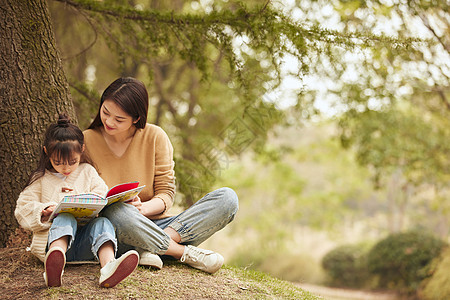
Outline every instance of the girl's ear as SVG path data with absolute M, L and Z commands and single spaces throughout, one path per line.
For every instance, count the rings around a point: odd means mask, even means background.
M 44 153 L 47 155 L 48 155 L 47 152 L 47 150 L 45 146 L 43 146 Z
M 83 144 L 82 149 L 82 154 L 85 150 L 85 144 Z
M 134 122 L 133 120 L 133 124 L 136 124 L 140 119 L 140 117 L 138 117 Z

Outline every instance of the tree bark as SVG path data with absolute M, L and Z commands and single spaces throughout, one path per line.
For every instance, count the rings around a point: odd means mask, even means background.
M 44 132 L 49 124 L 56 121 L 57 113 L 66 112 L 76 121 L 67 81 L 63 71 L 60 58 L 56 48 L 46 0 L 0 0 L 0 145 L 1 184 L 0 217 L 0 248 L 5 246 L 9 236 L 18 225 L 14 216 L 14 211 L 19 193 L 24 187 L 32 170 L 36 168 Z

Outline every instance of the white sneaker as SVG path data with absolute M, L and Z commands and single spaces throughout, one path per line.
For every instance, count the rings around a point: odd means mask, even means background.
M 130 250 L 124 254 L 119 258 L 112 261 L 106 264 L 100 271 L 100 276 L 99 283 L 101 287 L 109 288 L 113 287 L 119 283 L 131 274 L 136 268 L 138 264 L 139 260 L 139 256 L 138 252 L 134 250 Z
M 138 252 L 140 257 L 139 261 L 139 265 L 152 267 L 158 269 L 162 269 L 163 263 L 161 259 L 158 255 L 152 253 L 141 249 L 137 249 Z
M 44 265 L 45 271 L 43 274 L 45 282 L 48 287 L 54 287 L 61 286 L 62 280 L 62 276 L 64 272 L 64 268 L 66 261 L 65 253 L 63 249 L 59 247 L 52 247 L 47 253 L 45 257 Z
M 195 246 L 187 245 L 184 250 L 184 252 L 180 260 L 180 261 L 200 270 L 213 274 L 220 269 L 224 262 L 224 258 L 221 255 L 210 250 L 207 250 L 196 247 Z

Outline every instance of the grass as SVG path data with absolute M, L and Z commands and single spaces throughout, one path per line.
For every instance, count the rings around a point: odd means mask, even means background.
M 189 267 L 172 260 L 166 260 L 163 269 L 158 271 L 142 267 L 138 267 L 135 272 L 120 284 L 111 289 L 100 288 L 98 284 L 99 272 L 99 265 L 66 265 L 62 287 L 47 288 L 42 277 L 43 269 L 43 264 L 22 248 L 0 248 L 0 290 L 2 299 L 144 299 L 303 299 L 308 300 L 321 298 L 303 290 L 289 282 L 277 279 L 263 273 L 246 269 L 225 266 L 215 274 L 211 275 Z

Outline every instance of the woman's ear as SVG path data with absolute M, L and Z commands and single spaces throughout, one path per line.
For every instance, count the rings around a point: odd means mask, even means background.
M 85 150 L 85 144 L 83 144 L 82 149 L 82 154 Z
M 44 153 L 47 155 L 48 155 L 47 152 L 47 150 L 45 146 L 43 146 Z
M 133 120 L 133 124 L 136 124 L 140 119 L 140 117 L 138 117 L 134 122 Z

